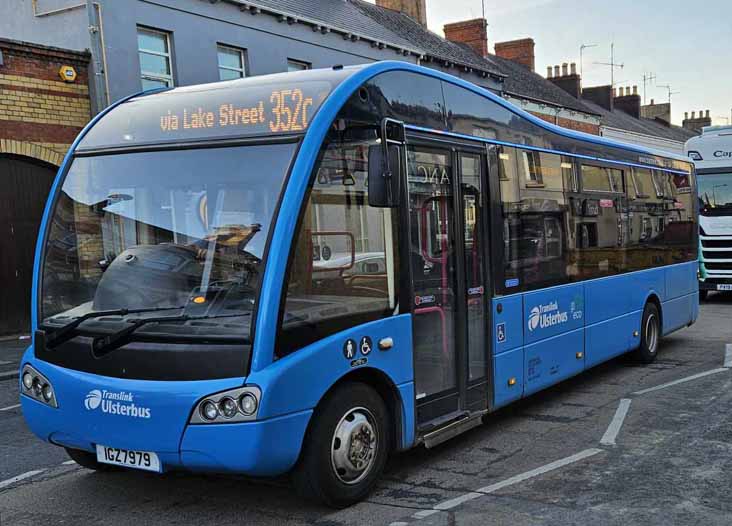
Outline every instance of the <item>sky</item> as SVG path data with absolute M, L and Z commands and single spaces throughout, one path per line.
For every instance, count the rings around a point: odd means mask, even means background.
M 732 0 L 484 0 L 488 31 L 489 48 L 492 53 L 495 42 L 531 37 L 536 41 L 536 71 L 545 77 L 548 65 L 576 62 L 579 70 L 581 44 L 597 44 L 583 51 L 583 83 L 584 87 L 610 84 L 610 67 L 594 63 L 610 61 L 610 45 L 615 42 L 615 62 L 625 65 L 615 70 L 616 87 L 637 85 L 643 97 L 643 74 L 655 74 L 656 80 L 646 82 L 646 102 L 653 98 L 657 103 L 669 101 L 669 90 L 662 85 L 671 85 L 672 121 L 680 126 L 685 111 L 709 110 L 714 124 L 729 124 L 732 117 Z M 481 0 L 427 0 L 428 28 L 441 35 L 443 24 L 482 16 Z

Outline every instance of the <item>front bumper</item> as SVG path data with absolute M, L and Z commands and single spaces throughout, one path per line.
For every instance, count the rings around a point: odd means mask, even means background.
M 155 452 L 159 457 L 164 471 L 177 470 L 222 473 L 238 473 L 255 476 L 275 476 L 289 471 L 297 461 L 312 411 L 308 410 L 249 422 L 212 424 L 188 424 L 191 412 L 201 398 L 212 393 L 232 388 L 235 381 L 241 385 L 242 379 L 214 380 L 195 382 L 159 382 L 128 380 L 97 376 L 66 369 L 33 359 L 27 355 L 22 364 L 29 363 L 47 377 L 54 387 L 59 407 L 54 408 L 21 394 L 22 411 L 29 428 L 40 438 L 56 445 L 93 452 L 97 444 L 122 449 Z M 124 414 L 105 412 L 101 404 L 84 404 L 92 390 L 105 393 L 132 393 L 129 402 L 150 410 L 150 418 L 135 418 Z

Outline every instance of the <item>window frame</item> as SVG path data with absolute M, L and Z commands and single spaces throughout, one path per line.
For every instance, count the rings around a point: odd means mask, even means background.
M 289 58 L 288 56 L 287 61 L 287 72 L 296 71 L 303 71 L 312 69 L 312 63 L 305 61 L 297 59 Z M 303 66 L 293 70 L 289 68 L 291 64 L 298 66 Z
M 608 194 L 625 195 L 627 184 L 622 183 L 626 177 L 627 170 L 623 168 L 618 168 L 598 163 L 590 163 L 582 162 L 579 169 L 580 191 L 582 193 Z M 604 171 L 608 179 L 610 190 L 601 190 L 585 188 L 585 181 L 582 172 L 584 166 L 600 169 Z M 620 183 L 622 187 L 618 191 L 615 187 L 614 181 L 610 174 L 610 170 L 614 170 L 620 173 Z
M 168 75 L 144 71 L 141 60 L 139 71 L 141 81 L 146 80 L 156 81 L 165 83 L 168 88 L 175 87 L 175 79 L 173 63 L 173 57 L 171 32 L 140 25 L 136 25 L 136 34 L 138 37 L 137 51 L 139 60 L 140 54 L 144 54 L 162 57 L 166 60 L 170 72 Z M 141 48 L 139 41 L 139 36 L 141 32 L 163 37 L 167 53 L 162 53 L 157 51 Z
M 217 54 L 217 68 L 219 75 L 219 81 L 234 80 L 236 79 L 225 79 L 221 78 L 221 70 L 240 72 L 239 78 L 245 78 L 248 76 L 247 49 L 217 42 L 216 46 Z M 238 54 L 241 67 L 239 68 L 234 68 L 222 65 L 220 59 L 220 53 L 222 49 L 228 51 L 233 51 Z

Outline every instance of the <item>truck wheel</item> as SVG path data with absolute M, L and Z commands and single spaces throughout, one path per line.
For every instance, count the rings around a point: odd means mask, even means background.
M 114 471 L 119 469 L 114 466 L 98 462 L 94 454 L 89 452 L 70 448 L 65 448 L 66 451 L 69 457 L 82 467 L 97 471 Z
M 641 327 L 641 340 L 640 345 L 635 353 L 636 357 L 641 363 L 648 364 L 652 363 L 656 359 L 661 333 L 660 315 L 657 306 L 650 302 L 646 304 L 643 313 Z
M 700 289 L 699 292 L 699 300 L 701 301 L 705 301 L 707 298 L 708 294 L 708 290 L 704 290 Z
M 388 410 L 381 396 L 365 383 L 350 382 L 340 386 L 324 400 L 313 415 L 313 421 L 305 439 L 302 456 L 294 472 L 294 482 L 299 493 L 306 498 L 320 501 L 331 507 L 342 508 L 358 502 L 370 492 L 384 469 L 391 443 L 391 424 Z

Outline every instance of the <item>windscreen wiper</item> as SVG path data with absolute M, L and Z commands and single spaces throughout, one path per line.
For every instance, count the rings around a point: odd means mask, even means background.
M 131 325 L 107 336 L 102 336 L 94 338 L 92 345 L 92 351 L 97 356 L 102 356 L 131 342 L 133 333 L 143 326 L 151 323 L 180 322 L 226 318 L 240 317 L 250 315 L 250 312 L 244 312 L 239 314 L 208 316 L 195 316 L 189 315 L 158 317 L 140 318 L 132 320 L 127 320 Z M 241 343 L 249 343 L 249 338 L 241 337 Z
M 172 310 L 182 310 L 186 306 L 177 306 L 173 307 L 163 307 L 140 309 L 119 309 L 100 311 L 93 311 L 78 317 L 55 330 L 51 334 L 46 336 L 45 345 L 47 348 L 51 349 L 72 339 L 76 336 L 78 327 L 87 320 L 107 316 L 125 316 L 129 314 L 136 314 Z

